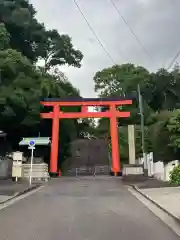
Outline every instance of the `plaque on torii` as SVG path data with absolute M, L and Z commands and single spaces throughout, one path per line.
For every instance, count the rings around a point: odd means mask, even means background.
M 50 171 L 51 175 L 56 175 L 60 169 L 57 169 L 58 163 L 59 134 L 60 127 L 59 122 L 60 119 L 83 118 L 109 118 L 110 120 L 111 141 L 112 147 L 112 170 L 116 176 L 117 176 L 120 171 L 120 160 L 118 138 L 118 123 L 117 118 L 126 118 L 130 116 L 130 112 L 120 111 L 116 108 L 124 105 L 131 105 L 133 100 L 117 97 L 119 98 L 76 98 L 60 99 L 45 99 L 40 103 L 45 107 L 52 107 L 54 111 L 47 113 L 41 113 L 41 117 L 47 119 L 52 119 L 52 135 L 51 150 L 50 167 Z M 110 109 L 105 112 L 88 112 L 88 106 L 106 106 Z M 81 107 L 81 112 L 64 112 L 60 110 L 60 107 L 68 107 L 78 106 Z

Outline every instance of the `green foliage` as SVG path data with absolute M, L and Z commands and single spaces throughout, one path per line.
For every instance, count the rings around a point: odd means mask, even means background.
M 175 167 L 174 167 L 170 174 L 170 183 L 177 185 L 180 185 L 180 165 L 179 165 Z
M 144 68 L 140 66 L 136 66 L 132 64 L 123 64 L 121 65 L 115 65 L 109 68 L 106 68 L 101 71 L 97 72 L 94 77 L 95 86 L 95 90 L 101 97 L 106 96 L 128 96 L 137 95 L 137 85 L 140 84 L 141 90 L 143 97 L 145 106 L 154 111 L 168 110 L 172 110 L 175 108 L 179 108 L 180 96 L 180 71 L 177 66 L 173 71 L 169 72 L 165 69 L 161 69 L 154 73 L 150 73 Z
M 141 127 L 140 125 L 136 125 L 135 128 L 135 138 L 136 154 L 136 158 L 142 157 L 143 153 L 142 150 L 141 133 Z M 150 133 L 148 128 L 146 125 L 144 128 L 144 133 L 145 137 L 144 135 L 145 147 L 146 151 L 149 152 L 153 151 L 152 146 L 153 148 L 152 143 L 150 137 Z
M 119 126 L 118 131 L 119 135 L 119 148 L 121 163 L 128 163 L 129 157 L 128 137 L 128 129 L 127 125 L 123 125 L 125 126 Z M 109 139 L 109 149 L 111 153 L 111 148 L 110 129 L 109 120 L 107 119 L 100 119 L 99 122 L 98 126 L 96 129 L 96 136 L 104 136 L 104 137 Z M 141 142 L 141 136 L 140 127 L 141 126 L 137 125 L 135 127 L 135 135 L 136 153 L 136 158 L 138 158 L 142 155 Z M 150 151 L 152 150 L 151 143 L 149 140 L 149 135 L 148 128 L 145 128 L 145 143 L 148 150 Z
M 120 127 L 119 130 L 119 148 L 121 163 L 128 163 L 129 157 L 128 141 L 128 134 L 127 125 L 126 127 L 124 126 L 122 127 Z
M 119 123 L 120 125 L 135 124 L 140 124 L 140 119 L 138 102 L 137 93 L 137 87 L 139 83 L 142 90 L 145 85 L 149 80 L 151 74 L 146 69 L 140 66 L 136 66 L 132 64 L 123 64 L 121 65 L 116 65 L 109 68 L 104 69 L 96 73 L 94 77 L 95 86 L 95 90 L 99 95 L 100 97 L 113 96 L 130 97 L 134 97 L 133 105 L 129 106 L 122 107 L 122 110 L 126 109 L 126 110 L 131 112 L 130 118 L 126 119 L 120 119 Z M 145 119 L 152 111 L 151 107 L 144 102 L 144 109 Z
M 148 105 L 155 111 L 168 110 L 172 110 L 176 108 L 178 108 L 180 99 L 179 90 L 180 92 L 180 73 L 178 68 L 177 68 L 171 72 L 166 71 L 168 70 L 162 69 L 159 70 L 155 73 L 151 73 L 149 79 L 142 90 L 144 98 Z
M 33 62 L 35 62 L 41 58 L 45 60 L 45 70 L 48 70 L 52 67 L 59 65 L 66 64 L 77 67 L 80 67 L 80 63 L 83 57 L 82 53 L 74 48 L 71 39 L 68 35 L 61 35 L 55 30 L 46 30 L 45 26 L 37 21 L 36 17 L 35 19 L 36 12 L 32 4 L 25 0 L 5 0 L 0 2 L 0 22 L 4 24 L 11 37 L 10 38 L 10 47 L 19 51 L 25 56 Z
M 137 94 L 137 85 L 140 85 L 143 101 L 145 129 L 145 147 L 146 151 L 153 151 L 154 153 L 155 160 L 162 160 L 166 162 L 176 159 L 179 152 L 180 144 L 180 117 L 179 110 L 174 110 L 180 108 L 179 101 L 180 103 L 180 70 L 177 65 L 174 70 L 170 71 L 163 69 L 158 70 L 157 72 L 151 73 L 143 67 L 130 64 L 124 64 L 120 65 L 116 65 L 102 70 L 96 73 L 94 77 L 95 86 L 95 90 L 99 95 L 101 97 L 110 96 L 135 97 L 132 106 L 125 106 L 120 109 L 121 110 L 131 111 L 131 117 L 127 119 L 119 119 L 119 126 L 123 128 L 129 124 L 136 124 L 136 152 L 138 157 L 142 153 L 141 146 L 140 117 L 139 110 L 139 106 Z M 120 137 L 120 149 L 122 154 L 128 152 L 128 143 L 127 134 Z M 173 110 L 175 112 L 173 116 L 171 115 Z M 104 107 L 102 111 L 107 111 Z M 101 129 L 101 121 L 99 128 Z
M 168 130 L 170 134 L 170 145 L 176 149 L 176 152 L 179 148 L 180 150 L 180 109 L 173 111 L 172 117 L 169 119 L 168 126 L 167 125 L 168 129 Z
M 8 50 L 0 51 L 0 60 L 1 78 L 1 84 L 6 85 L 11 84 L 18 75 L 23 73 L 29 75 L 31 72 L 31 75 L 34 74 L 33 71 L 33 67 L 28 59 L 21 54 L 21 52 L 17 52 L 16 50 L 10 49 L 6 49 Z
M 10 40 L 10 47 L 19 51 L 28 58 L 32 61 L 37 61 L 38 57 L 42 55 L 42 49 L 43 49 L 42 45 L 45 39 L 45 27 L 36 20 L 35 16 L 36 12 L 33 6 L 24 0 L 17 0 L 13 1 L 9 0 L 5 0 L 0 2 L 0 21 L 5 24 L 5 26 L 11 37 Z
M 151 121 L 148 127 L 149 131 L 149 136 L 152 147 L 152 151 L 154 152 L 154 160 L 156 161 L 160 160 L 166 162 L 168 162 L 177 158 L 176 153 L 175 153 L 173 148 L 170 145 L 170 134 L 168 130 L 168 122 L 172 115 L 172 112 L 166 110 L 152 115 Z
M 61 35 L 55 30 L 46 30 L 43 24 L 39 23 L 35 17 L 36 12 L 32 4 L 25 0 L 4 0 L 0 2 L 0 123 L 1 129 L 7 133 L 7 139 L 11 148 L 17 150 L 19 140 L 23 137 L 32 136 L 38 136 L 39 132 L 43 136 L 51 136 L 51 121 L 40 119 L 40 112 L 45 111 L 49 111 L 49 109 L 43 109 L 40 103 L 40 98 L 57 98 L 71 96 L 80 96 L 79 90 L 75 88 L 57 68 L 59 65 L 66 64 L 76 67 L 80 67 L 82 57 L 82 53 L 74 48 L 71 39 L 68 35 Z M 59 159 L 63 162 L 69 153 L 69 142 L 78 134 L 79 128 L 77 121 L 73 120 L 61 121 L 60 141 L 61 147 L 59 151 Z M 35 64 L 38 59 L 45 59 L 46 64 L 43 68 L 37 67 Z M 79 108 L 76 107 L 71 109 L 64 109 L 67 110 L 79 111 Z M 46 157 L 49 161 L 49 156 Z
M 74 49 L 71 39 L 68 35 L 60 35 L 56 30 L 52 30 L 47 32 L 46 33 L 46 37 L 47 37 L 44 49 L 44 53 L 42 57 L 44 59 L 45 63 L 45 71 L 50 70 L 50 68 L 66 64 L 76 67 L 80 67 L 81 65 L 80 63 L 83 57 L 82 53 L 78 50 Z
M 149 73 L 145 68 L 131 64 L 125 64 L 121 65 L 116 65 L 109 68 L 103 69 L 103 70 L 96 73 L 94 77 L 95 86 L 95 90 L 101 97 L 106 96 L 127 96 L 133 92 L 131 91 L 136 91 L 137 89 L 137 84 L 144 84 L 144 81 L 147 81 L 149 77 Z
M 0 26 L 0 50 L 3 50 L 9 47 L 10 37 L 10 35 L 6 29 L 4 24 L 1 23 Z

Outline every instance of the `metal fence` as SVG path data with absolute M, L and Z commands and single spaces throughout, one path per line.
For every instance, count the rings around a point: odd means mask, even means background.
M 90 176 L 105 175 L 109 175 L 110 173 L 110 167 L 107 165 L 96 165 L 92 167 L 88 167 L 84 166 L 86 167 L 73 168 L 68 170 L 68 175 L 73 176 L 79 177 L 80 176 Z

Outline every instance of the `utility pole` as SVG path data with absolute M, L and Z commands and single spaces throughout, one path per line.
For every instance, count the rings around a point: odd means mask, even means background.
M 143 102 L 141 93 L 140 84 L 138 84 L 138 94 L 139 104 L 139 108 L 141 119 L 141 145 L 144 161 L 144 168 L 147 169 L 147 160 L 145 148 L 145 137 L 144 122 L 144 117 Z

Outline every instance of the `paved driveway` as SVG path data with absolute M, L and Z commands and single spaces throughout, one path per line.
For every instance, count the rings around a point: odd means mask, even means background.
M 147 209 L 142 203 L 129 193 L 125 187 L 123 187 L 119 179 L 104 177 L 95 179 L 91 178 L 84 178 L 80 180 L 73 178 L 63 178 L 52 181 L 49 185 L 32 195 L 24 199 L 19 201 L 0 212 L 0 239 L 3 240 L 89 240 L 109 240 L 113 239 L 130 240 L 178 240 L 179 238 L 162 222 Z

